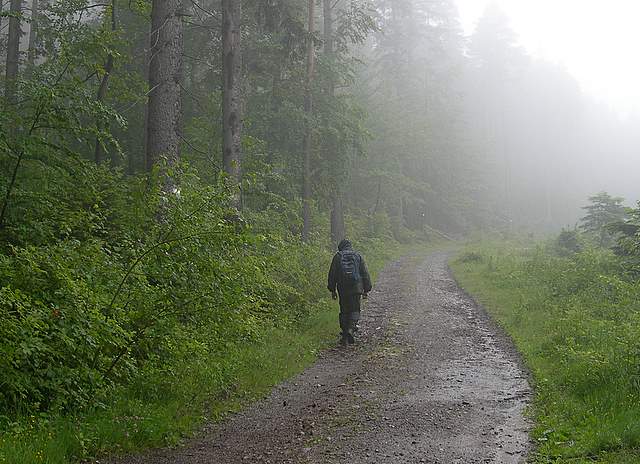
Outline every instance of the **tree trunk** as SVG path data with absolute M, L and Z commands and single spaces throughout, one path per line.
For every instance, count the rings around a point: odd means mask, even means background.
M 10 7 L 10 13 L 7 49 L 6 64 L 5 99 L 9 105 L 15 103 L 16 95 L 17 81 L 19 70 L 20 53 L 19 49 L 22 32 L 21 27 L 22 0 L 11 0 Z
M 306 125 L 303 141 L 303 154 L 304 158 L 303 173 L 303 218 L 302 241 L 305 242 L 309 240 L 311 217 L 310 207 L 311 197 L 311 160 L 312 140 L 313 90 L 312 86 L 313 82 L 315 63 L 315 46 L 313 38 L 315 27 L 315 0 L 309 0 L 308 5 L 307 72 L 305 87 L 304 110 L 305 113 Z
M 341 195 L 335 194 L 333 201 L 331 216 L 331 235 L 332 243 L 337 244 L 346 237 L 346 232 L 345 227 L 343 207 Z
M 104 69 L 104 73 L 102 77 L 96 98 L 97 102 L 102 103 L 105 99 L 108 88 L 109 81 L 114 63 L 114 56 L 110 53 L 107 58 Z M 97 136 L 95 144 L 94 159 L 96 163 L 101 163 L 104 159 L 104 148 L 100 136 Z M 115 0 L 113 0 L 110 7 L 110 15 L 111 31 L 115 32 L 117 27 L 116 18 L 116 10 Z M 103 131 L 106 128 L 100 118 L 96 122 L 96 127 L 99 132 Z
M 142 137 L 142 152 L 143 156 L 142 160 L 138 160 L 131 151 L 129 154 L 128 167 L 130 175 L 134 175 L 136 171 L 136 165 L 138 161 L 142 161 L 143 169 L 146 167 L 146 157 L 148 142 L 149 105 L 148 104 L 144 106 Z M 146 82 L 150 81 L 150 66 L 145 66 L 143 71 Z M 150 49 L 146 50 L 145 64 L 150 63 L 152 54 Z
M 332 242 L 336 245 L 345 237 L 346 233 L 343 207 L 342 178 L 345 174 L 340 168 L 338 149 L 338 145 L 334 135 L 330 134 L 325 139 L 325 152 L 333 167 L 334 175 L 332 176 L 336 183 L 331 214 L 331 236 Z M 324 54 L 329 65 L 329 72 L 325 89 L 327 99 L 332 100 L 335 95 L 335 83 L 331 69 L 333 65 L 334 55 L 333 19 L 332 4 L 332 0 L 323 0 L 324 38 Z
M 169 167 L 179 162 L 182 131 L 182 109 L 181 86 L 183 75 L 183 47 L 182 0 L 152 0 L 149 72 L 149 93 L 147 127 L 146 167 L 149 171 L 163 159 Z M 171 178 L 166 177 L 163 188 L 164 192 L 171 192 L 176 188 Z
M 223 168 L 228 177 L 229 182 L 234 191 L 234 205 L 240 210 L 241 200 L 239 188 L 241 179 L 241 134 L 242 130 L 241 81 L 242 68 L 241 63 L 241 32 L 240 25 L 242 4 L 241 0 L 222 0 L 223 85 Z
M 10 7 L 10 15 L 7 48 L 5 76 L 6 76 L 4 94 L 6 103 L 13 106 L 16 102 L 16 98 L 17 80 L 19 72 L 19 66 L 20 56 L 19 51 L 21 35 L 22 35 L 21 26 L 22 0 L 11 0 Z M 6 215 L 10 197 L 16 182 L 18 172 L 22 162 L 24 154 L 24 149 L 21 149 L 14 164 L 8 186 L 7 187 L 0 212 L 0 230 L 4 227 Z M 9 139 L 13 142 L 15 139 L 17 128 L 15 123 L 10 123 L 9 132 Z
M 2 31 L 2 23 L 4 18 L 3 18 L 2 14 L 4 11 L 4 0 L 0 0 L 0 31 Z M 2 40 L 0 37 L 0 52 L 4 51 L 3 50 L 2 45 Z M 1 38 L 1 34 L 0 36 Z
M 376 199 L 373 209 L 371 211 L 370 216 L 374 216 L 377 214 L 380 202 L 382 189 L 382 179 L 381 176 L 378 180 Z
M 37 52 L 39 9 L 39 4 L 38 0 L 32 0 L 31 3 L 30 29 L 29 34 L 28 48 L 27 65 L 27 72 L 31 73 L 35 65 L 35 61 L 37 57 Z

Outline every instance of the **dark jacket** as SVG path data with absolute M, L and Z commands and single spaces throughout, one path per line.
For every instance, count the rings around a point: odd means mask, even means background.
M 342 273 L 341 268 L 341 260 L 340 251 L 353 251 L 350 243 L 339 248 L 339 252 L 334 255 L 330 268 L 328 276 L 328 287 L 329 291 L 334 292 L 337 290 L 342 296 L 352 294 L 360 294 L 370 292 L 372 288 L 371 279 L 363 257 L 359 253 L 355 252 L 357 261 L 359 266 L 359 271 L 361 279 L 357 286 L 349 285 L 345 285 L 341 280 Z

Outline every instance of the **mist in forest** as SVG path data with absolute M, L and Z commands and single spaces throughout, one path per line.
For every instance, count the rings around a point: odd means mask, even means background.
M 32 91 L 57 72 L 82 84 L 78 89 L 97 96 L 95 108 L 89 106 L 73 143 L 63 147 L 89 160 L 106 161 L 132 175 L 151 170 L 169 149 L 169 161 L 189 161 L 203 179 L 213 179 L 222 168 L 238 183 L 254 175 L 282 177 L 277 181 L 264 179 L 262 192 L 245 193 L 244 204 L 260 209 L 267 203 L 259 195 L 274 194 L 287 201 L 303 200 L 303 235 L 309 233 L 313 208 L 331 215 L 333 236 L 340 236 L 345 214 L 383 214 L 396 230 L 436 230 L 460 235 L 477 230 L 552 231 L 577 223 L 589 196 L 602 191 L 625 198 L 629 206 L 640 200 L 640 188 L 635 175 L 640 167 L 640 114 L 624 110 L 585 90 L 577 77 L 565 66 L 527 49 L 533 31 L 543 37 L 547 26 L 543 21 L 530 25 L 524 42 L 503 7 L 532 5 L 524 1 L 472 2 L 465 0 L 381 0 L 339 1 L 334 4 L 297 0 L 247 1 L 238 20 L 243 38 L 233 65 L 239 86 L 228 90 L 223 84 L 222 42 L 219 34 L 221 2 L 212 0 L 183 7 L 173 26 L 181 38 L 167 54 L 183 57 L 173 72 L 172 102 L 157 106 L 155 96 L 163 85 L 163 65 L 154 58 L 167 51 L 149 39 L 155 15 L 162 25 L 162 2 L 131 4 L 114 1 L 112 7 L 88 2 L 13 2 L 22 6 L 20 28 L 10 31 L 10 5 L 5 1 L 0 40 L 7 103 L 17 99 L 11 82 L 22 79 L 21 91 Z M 244 132 L 222 130 L 221 115 L 234 110 Z M 54 66 L 64 46 L 79 57 L 60 71 Z M 27 115 L 22 123 L 29 126 L 29 111 L 9 104 L 6 121 Z M 167 129 L 157 130 L 163 117 L 179 122 L 170 127 L 166 145 L 160 142 Z M 230 159 L 222 147 L 231 132 L 236 133 Z M 566 25 L 566 35 L 572 36 L 575 21 Z M 574 45 L 581 56 L 590 52 Z
M 480 58 L 475 63 L 476 78 L 492 83 L 476 103 L 476 112 L 483 106 L 493 127 L 493 141 L 503 145 L 503 175 L 495 178 L 504 185 L 506 197 L 512 192 L 515 208 L 526 207 L 517 215 L 530 226 L 541 225 L 554 226 L 577 217 L 576 206 L 584 202 L 585 194 L 606 191 L 625 197 L 630 205 L 640 199 L 640 190 L 633 174 L 640 167 L 638 95 L 637 86 L 629 87 L 629 79 L 638 74 L 638 65 L 621 59 L 636 33 L 625 26 L 637 7 L 624 2 L 605 13 L 592 4 L 569 2 L 559 7 L 555 18 L 548 18 L 548 4 L 509 0 L 472 3 L 460 0 L 458 4 L 466 14 L 483 5 L 485 9 L 478 21 L 470 27 L 470 58 Z M 506 11 L 513 15 L 527 37 L 520 37 Z M 597 18 L 602 32 L 595 40 L 592 25 Z M 542 49 L 532 56 L 526 47 Z M 543 216 L 535 203 L 546 205 Z M 495 147 L 487 149 L 499 160 Z M 555 58 L 552 62 L 545 55 Z
M 623 114 L 583 91 L 577 80 L 564 66 L 531 56 L 522 45 L 505 12 L 496 3 L 488 5 L 468 36 L 462 33 L 455 6 L 447 2 L 393 2 L 393 9 L 381 9 L 381 35 L 372 50 L 387 61 L 377 74 L 378 79 L 386 79 L 397 84 L 398 109 L 405 113 L 397 120 L 406 132 L 400 139 L 406 143 L 424 137 L 416 146 L 416 152 L 423 148 L 427 159 L 424 175 L 430 186 L 443 183 L 437 190 L 449 192 L 448 197 L 467 196 L 484 219 L 523 230 L 548 231 L 575 224 L 589 195 L 602 191 L 625 197 L 630 205 L 640 199 L 640 188 L 635 174 L 640 166 L 640 120 L 637 114 Z M 459 176 L 443 176 L 439 169 Z M 571 35 L 571 24 L 567 24 L 567 34 Z M 545 24 L 539 24 L 543 35 Z

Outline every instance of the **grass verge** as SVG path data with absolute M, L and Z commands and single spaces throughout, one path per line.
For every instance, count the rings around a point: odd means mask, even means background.
M 337 308 L 328 298 L 317 302 L 309 317 L 301 321 L 295 330 L 269 327 L 258 342 L 230 347 L 227 356 L 233 359 L 233 372 L 224 374 L 234 381 L 222 389 L 211 387 L 221 383 L 215 379 L 215 360 L 209 365 L 194 366 L 173 382 L 175 389 L 159 393 L 153 400 L 142 397 L 133 385 L 116 393 L 112 402 L 104 407 L 65 416 L 46 415 L 25 417 L 13 422 L 6 418 L 0 438 L 0 464 L 64 464 L 111 454 L 123 454 L 151 447 L 173 445 L 193 434 L 205 421 L 218 420 L 269 393 L 273 386 L 297 374 L 314 361 L 319 351 L 334 343 L 337 335 Z M 409 252 L 412 247 L 392 246 L 373 250 L 367 255 L 370 271 L 375 276 L 387 262 Z
M 451 266 L 461 286 L 483 304 L 496 320 L 511 336 L 533 374 L 536 394 L 531 413 L 535 421 L 533 438 L 537 445 L 533 460 L 540 463 L 640 463 L 640 285 L 625 275 L 613 256 L 603 251 L 588 251 L 567 257 L 555 256 L 553 251 L 543 247 L 527 248 L 512 245 L 472 244 L 451 261 Z
M 111 452 L 124 453 L 155 446 L 171 445 L 193 432 L 200 424 L 209 419 L 217 419 L 266 393 L 281 380 L 295 375 L 315 359 L 316 353 L 335 338 L 335 312 L 330 310 L 328 301 L 322 301 L 309 319 L 304 322 L 298 331 L 282 330 L 272 327 L 259 342 L 237 349 L 233 355 L 237 365 L 234 384 L 225 391 L 218 391 L 214 397 L 208 397 L 211 392 L 207 385 L 202 384 L 203 376 L 196 372 L 191 377 L 180 379 L 180 393 L 167 396 L 165 400 L 145 402 L 129 391 L 120 392 L 116 401 L 105 410 L 94 410 L 82 415 L 51 418 L 32 417 L 30 421 L 14 424 L 13 430 L 0 438 L 0 463 L 37 463 L 60 464 L 101 455 Z

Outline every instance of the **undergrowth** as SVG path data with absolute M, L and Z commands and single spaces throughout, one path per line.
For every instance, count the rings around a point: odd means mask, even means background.
M 0 462 L 15 463 L 63 463 L 110 453 L 121 453 L 135 451 L 145 447 L 173 445 L 196 430 L 205 420 L 215 420 L 268 392 L 273 385 L 299 372 L 315 358 L 317 352 L 335 339 L 336 311 L 332 311 L 327 300 L 322 300 L 316 307 L 312 316 L 294 330 L 271 327 L 260 341 L 233 348 L 233 353 L 227 354 L 234 360 L 234 370 L 228 374 L 234 381 L 218 389 L 209 377 L 216 374 L 214 360 L 199 366 L 192 366 L 174 383 L 173 388 L 160 398 L 147 400 L 132 388 L 125 388 L 116 393 L 116 399 L 106 407 L 76 415 L 46 416 L 33 416 L 10 423 L 0 442 Z
M 0 267 L 0 464 L 60 464 L 153 446 L 174 444 L 195 431 L 205 420 L 214 420 L 269 391 L 272 386 L 302 370 L 337 334 L 337 308 L 327 299 L 326 274 L 333 250 L 322 240 L 329 223 L 316 214 L 310 243 L 299 243 L 299 205 L 274 196 L 240 216 L 229 205 L 230 196 L 223 184 L 204 184 L 186 168 L 180 176 L 181 194 L 167 199 L 161 191 L 150 189 L 148 181 L 87 169 L 86 184 L 57 205 L 56 215 L 51 218 L 46 205 L 3 230 Z M 374 272 L 404 248 L 394 240 L 386 218 L 350 217 L 349 230 L 357 248 L 361 249 Z
M 589 462 L 628 463 L 640 462 L 640 319 L 640 285 L 634 277 L 626 273 L 615 256 L 605 250 L 589 249 L 569 255 L 561 254 L 552 246 L 476 244 L 470 246 L 450 263 L 460 284 L 477 298 L 512 337 L 533 375 L 535 386 L 535 399 L 532 412 L 536 424 L 532 434 L 536 444 L 535 460 L 541 463 L 585 463 Z
M 134 452 L 148 447 L 174 445 L 192 434 L 206 421 L 216 421 L 270 392 L 272 387 L 300 372 L 315 360 L 318 352 L 336 342 L 338 329 L 336 304 L 323 297 L 310 308 L 309 315 L 293 326 L 267 328 L 258 340 L 231 346 L 225 356 L 234 366 L 227 374 L 230 381 L 222 386 L 211 379 L 218 374 L 219 358 L 203 359 L 185 369 L 181 376 L 173 379 L 171 387 L 157 398 L 146 398 L 139 385 L 124 387 L 114 393 L 114 399 L 107 405 L 77 414 L 46 414 L 23 416 L 6 423 L 4 432 L 0 437 L 0 463 L 34 463 L 61 464 L 116 453 Z M 387 261 L 406 252 L 408 247 L 392 245 L 366 254 L 374 277 Z

